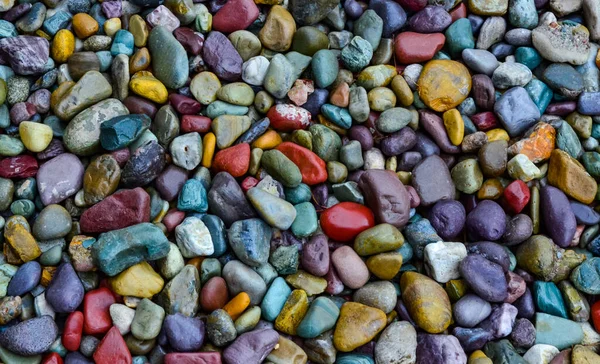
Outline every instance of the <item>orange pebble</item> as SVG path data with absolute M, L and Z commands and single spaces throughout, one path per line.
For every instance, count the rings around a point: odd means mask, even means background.
M 72 21 L 73 29 L 78 38 L 83 39 L 95 34 L 98 32 L 99 28 L 98 22 L 94 18 L 89 15 L 85 13 L 78 13 L 73 16 Z
M 275 131 L 271 129 L 266 132 L 256 140 L 253 142 L 252 147 L 255 148 L 259 148 L 265 150 L 272 149 L 276 147 L 282 143 L 282 139 L 280 135 Z
M 241 292 L 228 302 L 223 308 L 230 316 L 232 320 L 236 320 L 245 310 L 249 306 L 250 302 L 250 298 L 248 294 L 244 292 Z

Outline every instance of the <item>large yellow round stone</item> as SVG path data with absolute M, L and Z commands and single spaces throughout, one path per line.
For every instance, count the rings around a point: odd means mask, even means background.
M 419 96 L 424 103 L 433 110 L 440 112 L 444 112 L 457 106 L 468 97 L 472 86 L 471 77 L 467 68 L 462 64 L 458 62 L 449 60 L 432 60 L 425 65 L 423 69 L 417 84 Z
M 160 275 L 154 271 L 152 267 L 145 261 L 131 267 L 120 273 L 116 277 L 109 278 L 108 283 L 112 291 L 122 296 L 130 296 L 144 298 L 150 298 L 161 291 L 164 285 L 164 281 Z
M 146 75 L 142 75 L 131 79 L 129 86 L 132 91 L 136 94 L 143 97 L 160 104 L 166 103 L 168 96 L 168 92 L 164 84 L 154 77 Z
M 75 38 L 72 32 L 66 29 L 60 29 L 56 34 L 52 43 L 51 51 L 51 55 L 55 62 L 62 63 L 67 62 L 68 58 L 74 53 L 75 49 Z
M 436 282 L 427 276 L 414 272 L 406 272 L 401 276 L 400 283 L 403 300 L 411 317 L 419 327 L 428 332 L 434 334 L 441 333 L 450 325 L 452 318 L 451 304 L 448 296 L 445 290 Z
M 337 350 L 344 352 L 349 352 L 369 342 L 381 331 L 385 328 L 388 319 L 382 310 L 354 302 L 347 302 L 342 305 L 334 333 L 333 342 Z

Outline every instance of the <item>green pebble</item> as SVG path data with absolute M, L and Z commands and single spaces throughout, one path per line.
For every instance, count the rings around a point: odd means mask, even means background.
M 291 50 L 298 52 L 307 56 L 313 56 L 318 51 L 322 49 L 329 49 L 329 38 L 324 32 L 317 28 L 312 26 L 305 26 L 300 28 L 294 33 Z
M 289 246 L 281 246 L 274 251 L 269 258 L 269 263 L 274 267 L 278 274 L 283 275 L 287 275 L 296 273 L 298 269 L 299 261 L 299 257 L 298 248 L 294 245 Z
M 230 104 L 219 100 L 217 100 L 208 105 L 205 110 L 205 115 L 210 118 L 213 119 L 219 116 L 224 115 L 236 115 L 240 116 L 248 113 L 248 107 Z
M 152 66 L 154 72 L 154 76 L 162 82 L 167 88 L 176 89 L 184 86 L 187 81 L 189 73 L 189 67 L 187 53 L 181 44 L 166 27 L 161 26 L 157 26 L 152 29 L 148 39 L 148 47 L 151 54 Z
M 315 124 L 310 126 L 309 130 L 312 135 L 312 143 L 313 147 L 312 151 L 318 155 L 322 159 L 326 162 L 338 160 L 338 155 L 342 144 L 341 139 L 337 133 L 323 125 L 319 124 Z
M 293 206 L 296 210 L 296 217 L 291 227 L 292 232 L 295 236 L 300 238 L 307 237 L 311 236 L 317 229 L 318 225 L 317 214 L 313 204 L 310 202 L 304 202 Z
M 581 143 L 577 135 L 571 126 L 565 121 L 562 121 L 561 126 L 557 129 L 556 138 L 556 147 L 566 152 L 574 158 L 578 160 L 583 152 L 583 147 L 582 149 Z
M 326 297 L 322 296 L 315 299 L 310 306 L 306 314 L 297 328 L 297 335 L 303 338 L 314 338 L 331 329 L 334 327 L 339 316 L 340 310 L 333 301 Z
M 596 152 L 587 152 L 582 155 L 581 161 L 586 170 L 592 177 L 596 178 L 600 178 L 600 154 Z
M 15 193 L 14 197 L 17 199 L 23 199 L 34 200 L 38 193 L 36 178 L 30 177 L 19 181 L 15 184 Z
M 478 191 L 481 187 L 483 183 L 483 175 L 476 159 L 467 159 L 460 162 L 452 168 L 451 175 L 456 188 L 460 191 L 467 194 L 472 194 Z
M 370 43 L 364 39 L 358 36 L 352 38 L 349 44 L 342 49 L 341 55 L 341 59 L 344 63 L 347 69 L 353 72 L 358 72 L 367 66 L 368 66 L 373 56 L 373 50 Z
M 552 100 L 553 93 L 551 89 L 544 83 L 536 79 L 533 79 L 524 87 L 532 100 L 536 105 L 540 111 L 540 114 L 543 114 L 548 106 Z
M 254 329 L 260 320 L 261 316 L 261 310 L 259 306 L 255 306 L 248 309 L 240 316 L 236 319 L 234 323 L 237 334 L 240 335 L 253 329 Z
M 346 178 L 348 174 L 348 171 L 345 165 L 339 162 L 335 161 L 328 161 L 327 164 L 328 181 L 332 183 L 342 183 Z
M 219 260 L 215 258 L 207 258 L 202 261 L 201 266 L 201 283 L 204 284 L 211 278 L 221 276 L 222 268 L 221 264 Z
M 278 150 L 274 149 L 272 150 L 268 150 L 263 153 L 261 160 L 261 164 L 267 173 L 273 177 L 276 180 L 280 182 L 286 187 L 292 188 L 300 185 L 302 178 L 300 170 L 290 159 Z
M 314 54 L 311 64 L 313 78 L 318 88 L 325 88 L 331 85 L 337 78 L 339 67 L 337 58 L 334 52 L 330 50 L 324 49 Z
M 364 39 L 370 43 L 373 51 L 377 50 L 378 47 L 381 40 L 383 29 L 383 21 L 375 11 L 371 9 L 366 10 L 354 24 L 353 31 L 355 36 L 359 36 Z
M 12 157 L 21 154 L 26 150 L 23 144 L 20 139 L 8 135 L 2 134 L 4 135 L 0 135 L 0 156 L 7 157 Z
M 344 145 L 340 148 L 339 157 L 340 161 L 344 164 L 349 171 L 353 171 L 359 169 L 364 165 L 364 161 L 362 151 L 362 147 L 359 141 L 353 140 Z
M 332 185 L 333 192 L 336 199 L 341 202 L 353 202 L 361 204 L 364 204 L 364 197 L 356 182 L 352 181 L 348 181 L 346 182 Z
M 40 257 L 40 264 L 44 265 L 45 266 L 53 266 L 57 265 L 60 261 L 62 257 L 62 248 L 60 245 L 56 245 L 42 254 Z
M 475 49 L 475 42 L 470 21 L 466 18 L 462 18 L 457 20 L 449 26 L 445 33 L 446 39 L 446 46 L 453 58 L 459 57 L 464 49 Z
M 35 211 L 35 206 L 32 200 L 21 199 L 20 200 L 16 200 L 11 203 L 10 208 L 13 215 L 19 215 L 23 216 L 27 218 L 31 217 Z

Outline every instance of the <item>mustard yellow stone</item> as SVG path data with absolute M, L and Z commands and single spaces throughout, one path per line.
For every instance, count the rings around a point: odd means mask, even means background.
M 18 258 L 24 262 L 34 260 L 42 254 L 33 235 L 21 224 L 13 224 L 15 225 L 5 226 L 4 237 L 6 241 Z
M 486 356 L 484 352 L 480 350 L 476 350 L 469 356 L 467 364 L 493 364 L 492 360 Z
M 420 99 L 429 107 L 434 110 L 440 112 L 444 112 L 457 106 L 468 97 L 472 86 L 470 73 L 464 65 L 456 61 L 448 60 L 432 60 L 425 65 L 418 80 L 417 86 Z
M 42 268 L 42 274 L 40 280 L 40 284 L 45 287 L 47 287 L 50 283 L 53 277 L 57 267 L 47 266 Z
M 273 51 L 280 52 L 286 51 L 290 48 L 294 34 L 296 31 L 296 24 L 294 18 L 287 9 L 279 5 L 274 5 L 269 12 L 265 22 L 258 35 L 263 47 L 267 48 Z
M 455 280 L 451 280 L 447 282 L 444 288 L 449 297 L 452 302 L 456 302 L 466 294 L 469 288 L 468 285 L 464 279 L 457 279 Z
M 488 138 L 488 142 L 491 142 L 499 140 L 504 140 L 508 142 L 511 139 L 505 129 L 496 128 L 486 132 L 486 134 Z
M 116 34 L 116 32 L 122 28 L 121 18 L 111 18 L 104 22 L 103 28 L 106 35 L 112 37 Z
M 548 170 L 548 182 L 552 185 L 560 189 L 569 196 L 583 203 L 588 204 L 592 202 L 596 195 L 598 187 L 596 182 L 587 172 L 581 164 L 567 153 L 559 149 L 554 149 L 551 155 Z
M 168 92 L 164 84 L 157 79 L 153 77 L 149 76 L 141 76 L 132 78 L 129 84 L 130 89 L 136 94 L 143 97 L 160 104 L 163 104 L 167 102 Z
M 354 302 L 347 302 L 342 305 L 339 318 L 336 324 L 333 340 L 334 345 L 337 350 L 344 352 L 349 352 L 369 342 L 380 332 L 385 328 L 388 319 L 382 310 Z
M 327 286 L 327 282 L 324 278 L 316 276 L 302 270 L 298 270 L 296 273 L 289 275 L 285 277 L 286 282 L 296 289 L 300 289 L 306 292 L 307 296 L 311 296 L 323 293 Z
M 53 40 L 52 39 L 52 37 L 48 34 L 42 30 L 41 29 L 37 29 L 34 34 L 37 36 L 44 38 L 49 41 Z
M 60 29 L 56 34 L 52 42 L 51 53 L 51 57 L 58 63 L 62 63 L 67 62 L 68 58 L 74 53 L 75 49 L 75 38 L 72 32 L 66 29 Z
M 73 29 L 78 38 L 84 39 L 92 35 L 96 34 L 99 28 L 98 22 L 94 18 L 88 14 L 84 13 L 76 13 L 72 19 L 72 23 Z
M 209 168 L 212 166 L 212 162 L 215 151 L 216 143 L 216 137 L 214 133 L 210 132 L 203 137 L 203 147 L 202 166 Z
M 443 121 L 449 138 L 452 144 L 457 146 L 461 145 L 464 135 L 464 122 L 462 117 L 460 113 L 457 109 L 451 109 L 443 113 Z
M 370 90 L 376 87 L 380 87 L 387 86 L 397 74 L 397 71 L 395 67 L 390 65 L 377 65 L 373 66 L 370 66 L 361 71 L 358 76 L 356 81 L 357 85 L 363 87 L 367 90 Z
M 338 134 L 342 135 L 346 135 L 347 134 L 347 130 L 340 127 L 323 116 L 323 115 L 319 114 L 318 116 L 317 114 L 317 119 L 318 123 L 324 125 Z
M 132 75 L 138 72 L 146 69 L 150 66 L 151 58 L 149 51 L 146 47 L 142 47 L 137 50 L 130 58 L 129 63 L 129 70 Z
M 41 123 L 28 121 L 24 121 L 19 124 L 19 134 L 22 142 L 27 149 L 32 152 L 42 152 L 50 143 L 53 136 L 53 132 L 50 126 Z
M 272 149 L 276 147 L 283 142 L 280 134 L 273 130 L 271 128 L 252 143 L 252 147 L 259 148 L 263 150 L 267 150 Z
M 211 72 L 206 71 L 198 74 L 191 80 L 190 87 L 191 92 L 198 102 L 207 105 L 213 102 L 217 99 L 217 92 L 221 87 L 221 83 L 219 79 L 215 74 Z
M 468 6 L 469 10 L 475 14 L 479 15 L 488 16 L 499 16 L 503 15 L 507 12 L 508 6 L 508 0 L 468 0 Z
M 600 363 L 600 355 L 597 354 L 592 350 L 593 346 L 588 347 L 581 345 L 576 345 L 573 349 L 571 357 L 571 363 L 576 364 L 595 364 Z
M 502 184 L 497 178 L 491 178 L 484 181 L 481 187 L 477 193 L 477 197 L 480 199 L 497 199 L 501 196 L 503 192 L 503 188 Z
M 412 180 L 412 173 L 407 171 L 397 171 L 396 174 L 400 180 L 404 185 L 410 185 Z
M 145 20 L 138 14 L 135 14 L 130 17 L 129 22 L 129 30 L 132 34 L 134 38 L 134 43 L 137 48 L 146 46 L 147 41 L 149 34 L 148 26 Z
M 402 106 L 407 107 L 413 104 L 414 100 L 414 96 L 413 93 L 405 79 L 400 75 L 396 75 L 392 80 L 390 85 L 394 93 L 396 94 L 398 101 Z
M 400 284 L 403 300 L 411 317 L 419 327 L 428 332 L 434 334 L 441 333 L 450 325 L 452 318 L 452 312 L 449 298 L 445 290 L 436 282 L 427 276 L 414 272 L 406 272 L 401 275 Z
M 307 294 L 304 290 L 295 289 L 288 298 L 283 308 L 275 321 L 275 329 L 284 333 L 291 335 L 296 335 L 297 328 L 307 312 L 309 305 Z
M 161 291 L 164 285 L 164 279 L 157 273 L 153 269 L 148 263 L 144 261 L 128 268 L 114 277 L 108 278 L 108 284 L 112 291 L 122 296 L 130 296 L 144 298 L 150 298 Z
M 377 277 L 382 280 L 391 280 L 397 275 L 401 268 L 403 259 L 401 254 L 396 252 L 390 252 L 386 253 L 383 253 L 372 256 L 367 259 L 366 264 L 370 272 Z

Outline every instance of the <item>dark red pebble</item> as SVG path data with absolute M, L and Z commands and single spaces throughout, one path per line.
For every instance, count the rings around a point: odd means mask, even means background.
M 109 329 L 107 333 L 98 345 L 97 349 L 94 353 L 93 358 L 96 364 L 132 364 L 132 359 L 131 354 L 126 344 L 117 327 L 115 326 Z
M 359 233 L 369 228 L 374 226 L 374 216 L 372 211 L 366 206 L 352 202 L 342 202 L 327 209 L 322 213 L 320 218 L 321 226 L 327 236 L 334 240 L 345 242 L 353 240 Z
M 164 361 L 165 364 L 221 364 L 221 354 L 217 352 L 201 352 L 197 353 L 170 353 L 165 356 Z
M 181 27 L 174 30 L 173 34 L 177 40 L 181 43 L 187 52 L 193 55 L 198 55 L 201 53 L 204 42 L 204 39 L 202 35 L 193 31 L 193 30 L 187 27 Z
M 408 11 L 416 12 L 420 10 L 421 10 L 427 6 L 428 2 L 427 0 L 396 0 L 396 2 L 402 6 L 402 8 Z
M 487 131 L 498 127 L 498 121 L 494 113 L 490 111 L 479 113 L 471 116 L 471 121 L 474 123 L 478 130 L 483 131 Z
M 62 343 L 65 348 L 70 351 L 77 351 L 79 348 L 82 336 L 83 327 L 84 319 L 83 313 L 79 311 L 73 311 L 67 318 L 65 322 L 64 330 L 62 336 Z
M 95 205 L 84 211 L 80 219 L 80 225 L 83 232 L 97 233 L 110 231 L 123 228 L 150 220 L 150 197 L 144 189 L 138 188 L 127 190 L 122 190 L 114 194 L 109 196 Z
M 189 114 L 196 114 L 200 112 L 202 105 L 197 101 L 193 99 L 183 95 L 173 93 L 173 94 L 169 95 L 169 100 L 171 104 L 175 109 L 178 113 L 186 115 Z
M 523 181 L 519 180 L 515 180 L 507 186 L 504 190 L 503 194 L 505 206 L 512 212 L 515 214 L 517 214 L 521 212 L 530 200 L 530 191 L 527 185 Z
M 98 288 L 87 293 L 84 298 L 84 332 L 88 335 L 96 335 L 105 333 L 112 327 L 112 320 L 109 311 L 110 305 L 111 305 L 117 302 L 112 292 L 107 288 Z M 119 333 L 117 329 L 117 334 L 121 337 Z
M 43 358 L 42 363 L 43 364 L 63 364 L 63 360 L 58 353 L 54 352 L 48 354 Z
M 135 96 L 129 96 L 122 102 L 127 108 L 131 114 L 144 114 L 148 116 L 153 120 L 158 108 L 150 101 L 141 97 Z
M 241 186 L 245 193 L 246 192 L 251 188 L 254 187 L 258 184 L 259 180 L 253 177 L 249 176 L 242 181 Z
M 181 120 L 181 129 L 182 133 L 196 132 L 201 133 L 205 133 L 211 130 L 211 119 L 205 116 L 197 115 L 184 115 Z
M 5 178 L 24 178 L 33 177 L 37 174 L 38 168 L 38 162 L 34 157 L 26 155 L 19 156 L 11 157 L 0 160 L 0 177 Z
M 225 33 L 230 33 L 239 30 L 247 29 L 259 16 L 259 10 L 253 0 L 228 0 L 225 4 L 213 17 L 212 24 L 213 31 L 214 30 Z

